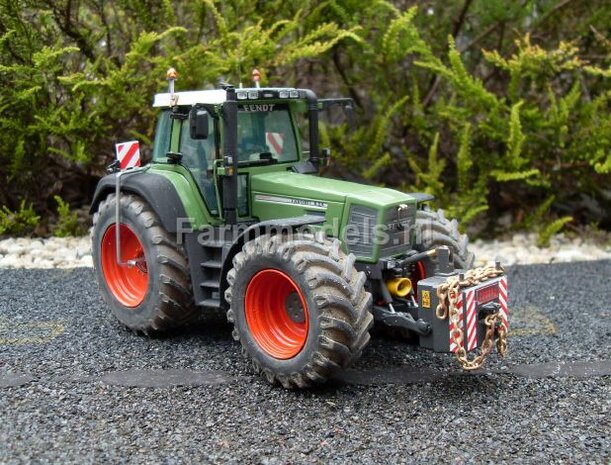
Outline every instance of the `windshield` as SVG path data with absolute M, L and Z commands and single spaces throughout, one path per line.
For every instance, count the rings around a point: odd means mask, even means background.
M 272 163 L 283 163 L 297 161 L 298 157 L 293 126 L 287 105 L 270 103 L 268 104 L 246 104 L 238 106 L 238 159 L 241 164 L 264 161 Z

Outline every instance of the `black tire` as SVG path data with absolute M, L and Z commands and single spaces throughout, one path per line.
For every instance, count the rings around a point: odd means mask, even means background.
M 135 195 L 122 195 L 120 200 L 121 224 L 131 229 L 143 247 L 148 282 L 144 298 L 137 306 L 129 307 L 120 302 L 109 286 L 102 265 L 102 241 L 107 230 L 115 225 L 115 214 L 116 198 L 114 194 L 110 194 L 100 204 L 93 218 L 92 239 L 92 248 L 95 273 L 101 295 L 119 321 L 132 330 L 150 335 L 166 331 L 183 325 L 192 320 L 197 314 L 193 299 L 187 258 L 183 249 L 163 227 L 155 213 L 143 199 Z
M 468 250 L 468 244 L 469 240 L 467 234 L 460 234 L 458 230 L 458 223 L 456 219 L 450 220 L 446 219 L 443 209 L 436 212 L 428 210 L 418 210 L 416 214 L 416 244 L 415 248 L 420 251 L 425 251 L 441 246 L 447 246 L 450 250 L 452 259 L 456 268 L 468 269 L 472 267 L 475 259 L 474 254 Z M 434 272 L 435 264 L 435 259 L 429 259 L 424 261 L 428 277 Z
M 339 240 L 329 240 L 320 235 L 263 235 L 246 243 L 233 260 L 233 267 L 228 274 L 229 287 L 224 295 L 230 307 L 226 317 L 234 325 L 233 338 L 241 343 L 244 355 L 252 360 L 255 371 L 273 384 L 279 383 L 286 388 L 304 388 L 325 382 L 330 376 L 346 367 L 358 358 L 370 339 L 369 332 L 373 322 L 371 311 L 372 297 L 364 288 L 366 275 L 354 269 L 355 257 L 341 252 Z M 290 277 L 304 297 L 309 324 L 304 345 L 297 354 L 286 360 L 272 357 L 254 338 L 245 316 L 245 303 L 247 287 L 255 275 L 264 270 L 277 270 Z

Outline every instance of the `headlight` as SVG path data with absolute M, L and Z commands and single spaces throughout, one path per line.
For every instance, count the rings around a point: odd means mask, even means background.
M 381 242 L 380 257 L 387 257 L 406 252 L 410 247 L 412 229 L 415 221 L 416 204 L 401 204 L 392 207 L 385 211 L 383 221 L 385 232 L 385 240 Z

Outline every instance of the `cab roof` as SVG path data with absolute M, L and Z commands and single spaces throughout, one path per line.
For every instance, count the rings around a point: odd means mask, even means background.
M 213 90 L 207 90 L 191 91 L 177 92 L 174 94 L 177 99 L 177 105 L 210 104 L 223 104 L 226 100 L 226 91 L 221 89 L 217 89 Z M 155 95 L 153 105 L 153 107 L 171 107 L 171 93 L 161 93 Z
M 177 100 L 176 104 L 180 105 L 211 104 L 223 104 L 226 100 L 226 91 L 223 89 L 215 89 L 213 90 L 205 90 L 191 91 L 175 92 L 174 95 Z M 158 93 L 154 98 L 153 107 L 171 107 L 171 93 Z M 236 92 L 247 91 L 256 91 L 260 92 L 271 91 L 277 92 L 281 90 L 286 91 L 298 90 L 294 88 L 235 88 Z

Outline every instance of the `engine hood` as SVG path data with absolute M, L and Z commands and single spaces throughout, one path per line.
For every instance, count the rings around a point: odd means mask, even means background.
M 364 185 L 356 183 L 285 171 L 251 174 L 251 209 L 253 216 L 262 221 L 309 215 L 317 215 L 325 218 L 323 227 L 328 235 L 339 238 L 345 251 L 354 253 L 358 260 L 375 263 L 380 256 L 391 256 L 403 253 L 410 249 L 412 227 L 407 226 L 415 221 L 417 202 L 423 200 L 422 196 L 411 195 L 390 189 Z M 348 245 L 346 233 L 350 230 L 355 234 Z M 375 226 L 382 226 L 386 234 L 376 233 Z
M 255 203 L 260 199 L 265 199 L 266 194 L 289 198 L 296 205 L 303 200 L 302 204 L 308 206 L 307 200 L 329 203 L 338 203 L 345 204 L 347 200 L 351 203 L 358 203 L 378 209 L 387 206 L 403 203 L 411 204 L 417 200 L 408 194 L 391 189 L 365 185 L 351 182 L 286 171 L 284 172 L 271 172 L 253 175 L 250 181 Z M 315 207 L 316 202 L 310 204 Z

